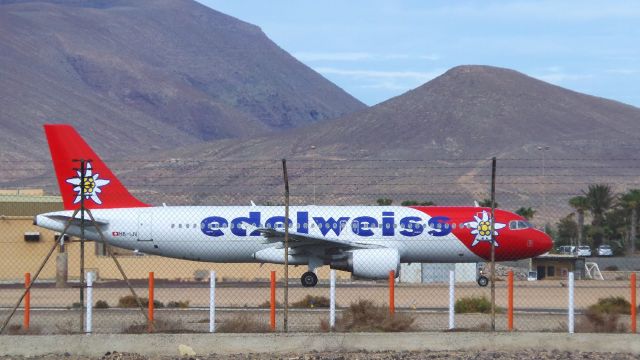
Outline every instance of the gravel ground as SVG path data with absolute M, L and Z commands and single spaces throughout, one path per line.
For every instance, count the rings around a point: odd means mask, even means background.
M 133 353 L 108 353 L 101 357 L 95 358 L 76 356 L 69 354 L 54 354 L 37 357 L 16 357 L 0 356 L 0 360 L 14 359 L 19 360 L 33 359 L 46 360 L 50 359 L 83 360 L 95 359 L 108 360 L 141 360 L 152 359 L 157 360 L 184 359 L 195 360 L 218 359 L 223 360 L 258 359 L 312 360 L 362 360 L 385 359 L 411 360 L 418 359 L 512 359 L 516 360 L 533 359 L 539 359 L 543 360 L 554 359 L 640 359 L 640 355 L 615 353 L 572 352 L 527 350 L 513 352 L 493 351 L 469 351 L 405 352 L 351 352 L 347 353 L 335 352 L 315 352 L 304 354 L 281 354 L 277 355 L 259 354 L 215 355 L 179 358 L 181 357 L 175 356 L 148 357 Z

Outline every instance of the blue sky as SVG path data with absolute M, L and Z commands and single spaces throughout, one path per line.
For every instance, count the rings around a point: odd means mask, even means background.
M 548 82 L 581 92 L 616 100 L 640 107 L 640 1 L 435 1 L 413 0 L 197 0 L 211 8 L 259 26 L 279 46 L 365 103 L 372 105 L 401 94 L 426 82 L 456 65 L 481 64 L 511 68 Z

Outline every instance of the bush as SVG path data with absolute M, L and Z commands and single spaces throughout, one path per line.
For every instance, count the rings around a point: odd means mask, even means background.
M 259 333 L 270 332 L 270 328 L 268 324 L 258 321 L 253 317 L 247 314 L 242 314 L 233 318 L 223 321 L 216 329 L 217 332 L 230 333 Z
M 335 331 L 344 332 L 392 332 L 411 331 L 413 322 L 415 321 L 415 317 L 402 313 L 398 313 L 391 315 L 388 307 L 378 306 L 372 302 L 367 300 L 361 300 L 357 303 L 352 303 L 348 309 L 344 312 L 343 316 L 336 319 Z M 326 331 L 330 330 L 328 322 L 323 319 L 320 324 L 321 330 Z
M 179 308 L 183 309 L 185 308 L 189 308 L 189 301 L 187 300 L 183 301 L 171 301 L 167 303 L 166 307 L 169 308 Z
M 623 314 L 630 314 L 630 303 L 622 297 L 609 297 L 599 299 L 597 303 L 588 307 L 583 315 L 576 324 L 576 330 L 579 332 L 626 332 L 626 325 L 619 323 L 619 316 Z
M 156 320 L 153 322 L 152 333 L 167 333 L 171 334 L 186 333 L 196 333 L 197 331 L 185 328 L 182 321 L 176 321 Z M 126 334 L 141 334 L 149 332 L 149 327 L 147 323 L 137 323 L 124 328 L 123 328 L 122 332 Z
M 304 298 L 297 302 L 291 303 L 291 308 L 329 308 L 330 304 L 329 298 L 322 296 L 318 296 L 306 295 Z
M 118 302 L 118 307 L 127 308 L 133 308 L 138 307 L 137 301 L 133 295 L 128 295 L 120 298 Z M 155 308 L 164 308 L 164 304 L 159 301 L 154 299 L 153 303 Z M 143 306 L 144 307 L 148 307 L 149 302 L 148 298 L 142 298 L 141 296 L 140 300 Z
M 600 298 L 597 303 L 590 306 L 586 311 L 591 311 L 596 313 L 613 314 L 630 314 L 630 307 L 631 305 L 629 301 L 622 297 L 608 297 L 606 298 Z
M 465 297 L 457 300 L 455 304 L 455 312 L 460 314 L 465 313 L 491 313 L 491 303 L 486 297 L 482 296 L 483 297 Z
M 102 300 L 99 300 L 95 303 L 94 308 L 99 309 L 106 309 L 110 308 L 110 307 L 106 301 Z
M 269 300 L 266 301 L 258 305 L 259 308 L 270 308 L 270 306 L 271 304 Z M 276 305 L 275 303 L 276 308 L 282 308 L 283 306 L 280 302 L 276 301 Z

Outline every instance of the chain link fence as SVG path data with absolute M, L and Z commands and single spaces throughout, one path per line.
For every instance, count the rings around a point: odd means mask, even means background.
M 452 330 L 491 331 L 491 286 L 478 286 L 479 275 L 491 277 L 487 258 L 473 260 L 474 249 L 456 238 L 463 233 L 472 239 L 490 217 L 491 160 L 479 159 L 407 161 L 326 159 L 319 157 L 287 160 L 290 195 L 290 232 L 287 331 L 330 331 L 330 267 L 336 269 L 336 331 L 437 331 Z M 92 290 L 93 306 L 92 333 L 209 332 L 210 272 L 215 271 L 215 329 L 221 332 L 271 331 L 271 272 L 276 274 L 276 331 L 284 331 L 284 249 L 279 234 L 284 231 L 285 200 L 282 161 L 274 160 L 189 161 L 180 159 L 131 161 L 105 161 L 135 197 L 156 207 L 146 211 L 120 210 L 107 214 L 94 210 L 99 229 L 121 247 L 90 241 L 84 245 L 85 271 L 95 274 Z M 632 274 L 640 272 L 640 257 L 636 251 L 638 209 L 640 205 L 639 159 L 549 159 L 542 147 L 538 159 L 497 159 L 496 208 L 521 215 L 527 221 L 515 222 L 499 211 L 496 216 L 495 330 L 568 332 L 569 273 L 574 273 L 575 332 L 632 332 Z M 52 246 L 60 241 L 57 232 L 33 225 L 34 215 L 63 209 L 60 198 L 27 194 L 24 188 L 43 188 L 45 194 L 59 195 L 49 163 L 31 162 L 20 164 L 2 163 L 2 213 L 0 219 L 0 320 L 6 319 L 24 291 L 25 272 L 34 274 Z M 58 245 L 31 289 L 29 329 L 25 329 L 24 300 L 3 333 L 83 333 L 83 319 L 80 279 L 80 244 L 78 235 L 65 238 L 64 246 Z M 528 260 L 529 248 L 511 246 L 510 241 L 527 241 L 522 235 L 535 229 L 545 231 L 554 241 L 551 252 Z M 149 275 L 153 272 L 154 326 L 148 326 Z M 142 312 L 109 252 L 113 253 L 144 306 Z M 316 265 L 317 286 L 305 288 L 300 277 Z M 402 263 L 394 272 L 394 296 L 390 298 L 389 264 L 395 261 L 397 255 Z M 452 324 L 450 314 L 450 271 L 455 274 L 453 303 L 456 309 Z M 509 272 L 513 273 L 513 307 L 509 307 Z M 316 234 L 332 240 L 329 244 L 304 238 Z M 98 236 L 94 226 L 87 226 L 87 237 Z M 446 207 L 446 215 L 426 206 Z M 455 206 L 467 209 L 458 219 Z M 158 242 L 165 234 L 173 234 L 169 241 Z M 352 243 L 339 243 L 349 234 Z M 477 248 L 490 248 L 485 240 Z M 261 241 L 250 235 L 265 235 Z M 391 301 L 396 314 L 390 316 Z

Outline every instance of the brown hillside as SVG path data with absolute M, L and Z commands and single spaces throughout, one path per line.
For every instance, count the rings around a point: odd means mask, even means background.
M 143 152 L 218 139 L 257 135 L 321 121 L 362 109 L 364 105 L 292 57 L 267 38 L 259 28 L 210 9 L 191 0 L 11 1 L 0 1 L 0 159 L 45 158 L 47 154 L 41 125 L 46 122 L 67 122 L 79 127 L 98 150 L 116 155 L 134 151 Z

